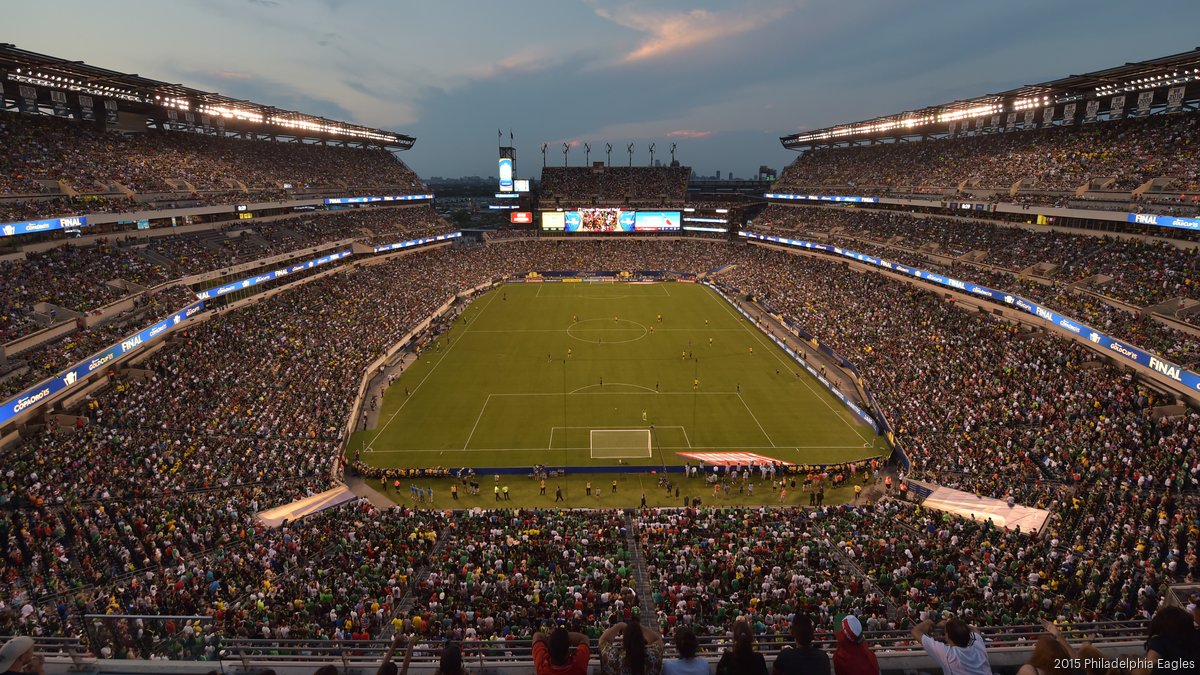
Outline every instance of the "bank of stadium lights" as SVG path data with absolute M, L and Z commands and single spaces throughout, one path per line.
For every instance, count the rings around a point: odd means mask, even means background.
M 268 124 L 285 128 L 384 142 L 393 142 L 397 140 L 397 136 L 364 130 L 348 128 L 336 123 L 325 122 L 282 116 L 265 116 L 255 111 L 214 105 L 202 105 L 197 109 L 200 113 L 259 124 Z
M 1096 94 L 1102 96 L 1119 93 L 1152 89 L 1162 86 L 1170 86 L 1182 84 L 1192 81 L 1200 80 L 1200 68 L 1189 71 L 1175 71 L 1171 73 L 1145 77 L 1128 81 L 1121 85 L 1113 84 L 1103 85 L 1095 89 Z
M 911 115 L 900 118 L 885 118 L 870 122 L 840 126 L 824 131 L 798 135 L 789 139 L 789 143 L 805 143 L 828 140 L 861 134 L 869 134 L 887 132 L 902 128 L 909 129 L 938 122 L 946 122 L 970 118 L 981 117 L 1000 113 L 1004 111 L 1003 105 L 998 103 L 977 106 L 965 109 L 945 112 L 935 115 Z
M 1003 105 L 999 104 L 986 104 L 965 109 L 955 110 L 939 114 L 937 117 L 937 122 L 947 122 L 970 118 L 983 117 L 1003 112 Z
M 156 95 L 155 99 L 158 104 L 164 107 L 175 108 L 186 111 L 191 110 L 191 103 L 184 99 L 169 97 L 164 97 Z
M 1049 96 L 1036 97 L 1018 99 L 1013 102 L 1012 107 L 1012 111 L 1020 111 L 1037 108 L 1048 104 L 1051 100 Z
M 861 134 L 869 134 L 886 132 L 901 128 L 912 128 L 930 123 L 935 120 L 934 115 L 926 116 L 911 116 L 900 119 L 887 118 L 870 122 L 839 126 L 825 132 L 808 134 L 796 137 L 796 141 L 803 142 L 818 140 L 825 140 Z
M 247 121 L 261 124 L 264 120 L 262 115 L 254 111 L 225 107 L 226 106 L 203 105 L 198 108 L 198 112 L 214 116 L 219 116 L 228 119 L 235 119 L 243 121 Z
M 300 129 L 369 140 L 388 142 L 397 140 L 396 136 L 388 134 L 374 132 L 366 130 L 350 129 L 339 124 L 278 116 L 267 118 L 269 123 L 287 128 Z
M 67 77 L 18 68 L 8 74 L 8 80 L 22 83 L 141 103 L 152 103 L 162 107 L 190 111 L 193 105 L 186 99 L 156 95 L 152 98 L 141 96 L 129 90 L 111 86 L 94 84 Z M 383 142 L 395 142 L 399 140 L 399 136 L 362 129 L 353 129 L 339 124 L 278 116 L 267 117 L 256 111 L 217 105 L 201 105 L 196 110 L 203 114 L 261 124 L 266 123 L 287 128 L 300 129 L 359 139 Z
M 885 120 L 859 125 L 855 125 L 854 129 L 856 132 L 877 133 L 890 131 L 901 128 L 912 128 L 933 122 L 935 117 L 931 115 L 929 116 L 921 116 L 909 117 L 897 120 L 895 119 Z
M 119 99 L 133 102 L 144 103 L 148 101 L 131 91 L 107 85 L 98 85 L 66 77 L 45 73 L 17 68 L 14 72 L 8 74 L 8 80 L 56 89 L 63 89 L 102 97 Z

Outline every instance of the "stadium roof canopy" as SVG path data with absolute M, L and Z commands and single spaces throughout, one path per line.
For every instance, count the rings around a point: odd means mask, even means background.
M 1200 47 L 1191 51 L 1037 84 L 1027 85 L 1007 91 L 904 112 L 883 117 L 784 136 L 779 139 L 785 148 L 797 150 L 891 139 L 923 138 L 966 130 L 972 119 L 978 131 L 996 131 L 999 125 L 993 122 L 1001 115 L 1010 115 L 1009 128 L 1036 128 L 1037 124 L 1027 123 L 1025 116 L 1032 112 L 1044 113 L 1048 107 L 1051 111 L 1047 117 L 1036 115 L 1042 126 L 1074 122 L 1078 114 L 1086 114 L 1084 107 L 1089 100 L 1105 105 L 1104 110 L 1096 109 L 1092 118 L 1119 119 L 1136 103 L 1140 114 L 1183 109 L 1183 100 L 1194 100 L 1200 92 Z M 1183 94 L 1177 101 L 1169 96 L 1169 92 L 1176 89 Z M 1143 110 L 1142 93 L 1149 93 Z
M 157 120 L 182 118 L 192 124 L 232 131 L 244 131 L 296 139 L 311 139 L 350 145 L 374 146 L 402 150 L 410 149 L 415 141 L 414 137 L 287 110 L 156 80 L 19 49 L 14 44 L 0 43 L 0 87 L 5 97 L 14 98 L 21 85 L 36 87 L 38 99 L 51 100 L 54 91 L 115 102 L 120 110 L 145 114 Z

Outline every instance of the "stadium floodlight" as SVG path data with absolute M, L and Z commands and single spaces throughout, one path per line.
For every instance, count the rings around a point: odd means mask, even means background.
M 266 119 L 268 123 L 286 128 L 299 129 L 337 135 L 387 142 L 398 140 L 397 136 L 390 134 L 379 133 L 349 128 L 344 125 L 323 120 L 316 121 L 279 116 L 273 116 Z
M 1050 100 L 1048 96 L 1036 97 L 1018 99 L 1013 102 L 1012 110 L 1016 111 L 1020 111 L 1037 108 L 1049 103 Z
M 208 105 L 200 107 L 199 112 L 229 119 L 235 119 L 257 123 L 263 123 L 264 119 L 262 115 L 256 112 L 222 106 Z
M 965 109 L 956 110 L 944 113 L 938 115 L 938 122 L 947 122 L 970 118 L 984 117 L 990 115 L 998 113 L 1003 111 L 1003 106 L 995 104 L 984 104 Z

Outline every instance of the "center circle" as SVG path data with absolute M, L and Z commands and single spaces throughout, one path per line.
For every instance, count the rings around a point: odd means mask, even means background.
M 585 319 L 571 325 L 567 330 L 567 335 L 579 341 L 597 344 L 618 344 L 632 342 L 644 338 L 648 333 L 647 326 L 632 320 Z

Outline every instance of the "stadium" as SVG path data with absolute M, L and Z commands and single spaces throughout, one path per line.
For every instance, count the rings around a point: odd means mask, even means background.
M 560 167 L 516 157 L 512 133 L 498 133 L 492 223 L 464 228 L 442 214 L 437 194 L 406 157 L 417 137 L 0 44 L 0 467 L 0 663 L 12 673 L 391 673 L 548 672 L 657 672 L 676 659 L 731 673 L 751 649 L 781 674 L 794 654 L 818 647 L 838 672 L 1066 672 L 1044 659 L 1080 657 L 1079 672 L 1197 672 L 1200 556 L 1200 50 L 1116 66 L 1098 49 L 1093 72 L 779 137 L 795 157 L 781 173 L 732 188 L 698 179 L 672 143 L 669 163 L 608 158 Z

